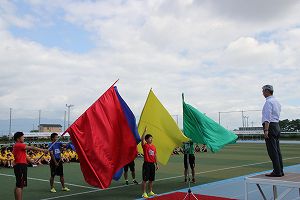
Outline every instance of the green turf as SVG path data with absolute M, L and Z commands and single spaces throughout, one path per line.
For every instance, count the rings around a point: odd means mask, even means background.
M 196 177 L 197 185 L 257 172 L 271 169 L 272 167 L 266 152 L 266 148 L 264 144 L 236 144 L 225 147 L 220 153 L 196 153 L 196 172 L 198 173 Z M 125 186 L 123 178 L 118 182 L 113 182 L 111 187 L 121 186 L 118 188 L 114 188 L 107 190 L 92 192 L 95 189 L 89 188 L 85 188 L 69 185 L 71 192 L 64 192 L 60 191 L 60 185 L 56 184 L 57 193 L 53 194 L 49 192 L 49 166 L 40 166 L 35 168 L 29 168 L 28 177 L 36 178 L 45 180 L 46 181 L 36 180 L 28 180 L 28 186 L 24 191 L 24 199 L 31 200 L 58 197 L 64 195 L 70 195 L 74 194 L 74 196 L 59 198 L 58 199 L 109 199 L 133 199 L 141 197 L 141 185 L 135 185 Z M 171 157 L 168 165 L 162 166 L 156 174 L 156 180 L 154 183 L 154 192 L 159 193 L 168 192 L 188 187 L 183 182 L 183 155 L 176 155 Z M 75 184 L 89 187 L 84 181 L 78 162 L 69 164 L 64 164 L 65 179 L 67 183 Z M 281 144 L 281 147 L 285 166 L 300 164 L 300 145 L 294 144 Z M 14 177 L 9 177 L 0 175 L 0 199 L 13 199 L 13 190 L 15 183 Z M 141 168 L 143 160 L 139 157 L 136 161 L 136 166 L 137 180 L 141 181 Z M 13 169 L 8 169 L 0 168 L 0 174 L 8 174 L 13 175 Z M 88 193 L 75 195 L 81 192 L 91 192 Z M 176 179 L 171 177 L 181 176 Z M 243 165 L 251 165 L 249 166 L 241 166 Z M 232 169 L 225 169 L 223 168 L 231 168 Z

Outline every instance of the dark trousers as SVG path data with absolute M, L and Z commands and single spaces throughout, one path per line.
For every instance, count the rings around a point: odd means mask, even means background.
M 280 133 L 280 128 L 279 123 L 277 123 L 271 122 L 269 125 L 269 133 L 268 137 L 270 138 L 265 138 L 266 145 L 268 153 L 273 165 L 273 173 L 275 173 L 277 175 L 282 175 L 283 173 L 283 166 L 282 157 L 280 149 L 279 141 Z

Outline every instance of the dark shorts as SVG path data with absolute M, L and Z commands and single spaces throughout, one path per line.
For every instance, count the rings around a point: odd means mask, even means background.
M 195 166 L 195 156 L 192 154 L 189 155 L 189 161 L 190 167 L 192 170 Z M 184 154 L 184 168 L 187 169 L 188 169 L 188 163 L 187 160 L 188 162 L 187 157 L 188 157 L 187 154 Z
M 133 161 L 128 164 L 124 166 L 124 171 L 127 172 L 128 172 L 128 168 L 130 168 L 130 171 L 133 172 L 135 171 L 135 162 Z
M 142 175 L 143 177 L 143 181 L 154 181 L 155 179 L 155 165 L 154 163 L 144 162 L 143 165 Z
M 16 187 L 18 188 L 22 188 L 27 186 L 27 164 L 16 164 L 14 167 L 14 172 L 16 179 Z
M 63 172 L 63 164 L 61 160 L 57 160 L 57 162 L 59 162 L 58 166 L 56 166 L 54 162 L 51 160 L 50 163 L 51 177 L 54 177 L 55 175 L 59 176 L 63 176 L 64 175 Z

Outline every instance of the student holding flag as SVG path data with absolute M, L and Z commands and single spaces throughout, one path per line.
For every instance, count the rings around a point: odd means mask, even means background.
M 127 186 L 129 184 L 128 177 L 128 169 L 130 169 L 133 183 L 135 184 L 139 184 L 138 183 L 135 178 L 135 162 L 133 159 L 133 161 L 124 166 L 124 178 Z
M 53 193 L 56 193 L 56 191 L 54 187 L 54 179 L 55 175 L 56 175 L 60 176 L 60 180 L 62 187 L 62 191 L 70 191 L 70 189 L 66 187 L 65 186 L 64 181 L 63 166 L 61 158 L 61 149 L 63 144 L 60 142 L 56 142 L 58 139 L 58 134 L 56 133 L 52 133 L 50 137 L 52 142 L 50 145 L 50 149 L 49 149 L 51 157 L 50 166 L 51 173 L 50 182 L 51 189 L 49 190 Z
M 141 144 L 143 149 L 144 156 L 144 160 L 142 172 L 143 179 L 142 186 L 142 190 L 143 192 L 142 197 L 145 198 L 149 198 L 149 196 L 153 196 L 157 195 L 153 192 L 153 182 L 155 179 L 155 171 L 159 169 L 159 167 L 157 163 L 156 148 L 152 143 L 153 138 L 151 134 L 146 134 L 147 128 L 145 127 L 141 140 L 142 140 Z M 146 192 L 146 182 L 148 181 L 149 191 L 148 195 Z
M 41 149 L 33 146 L 29 146 L 25 144 L 24 143 L 24 133 L 22 132 L 16 132 L 14 135 L 14 139 L 16 143 L 14 144 L 13 149 L 13 153 L 15 160 L 14 171 L 16 178 L 16 186 L 14 191 L 15 199 L 17 200 L 21 200 L 22 198 L 23 188 L 27 186 L 27 168 L 28 162 L 31 162 L 30 158 L 26 155 L 26 150 L 35 150 L 42 151 L 46 153 L 49 150 L 45 149 Z
M 184 162 L 184 174 L 185 178 L 184 182 L 191 181 L 187 179 L 188 177 L 188 166 L 189 164 L 191 169 L 192 175 L 192 183 L 195 183 L 195 154 L 194 156 L 195 151 L 194 147 L 194 143 L 190 140 L 190 141 L 183 143 Z

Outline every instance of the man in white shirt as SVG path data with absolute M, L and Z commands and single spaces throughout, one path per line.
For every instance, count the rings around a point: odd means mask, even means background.
M 279 177 L 284 176 L 283 167 L 282 157 L 279 142 L 280 134 L 279 117 L 280 119 L 281 106 L 278 101 L 274 98 L 273 93 L 273 87 L 270 85 L 266 85 L 262 87 L 262 90 L 263 94 L 266 99 L 266 101 L 263 107 L 262 114 L 262 122 L 264 133 L 265 140 L 268 153 L 273 165 L 273 171 L 270 173 L 265 175 L 267 176 L 274 177 Z

